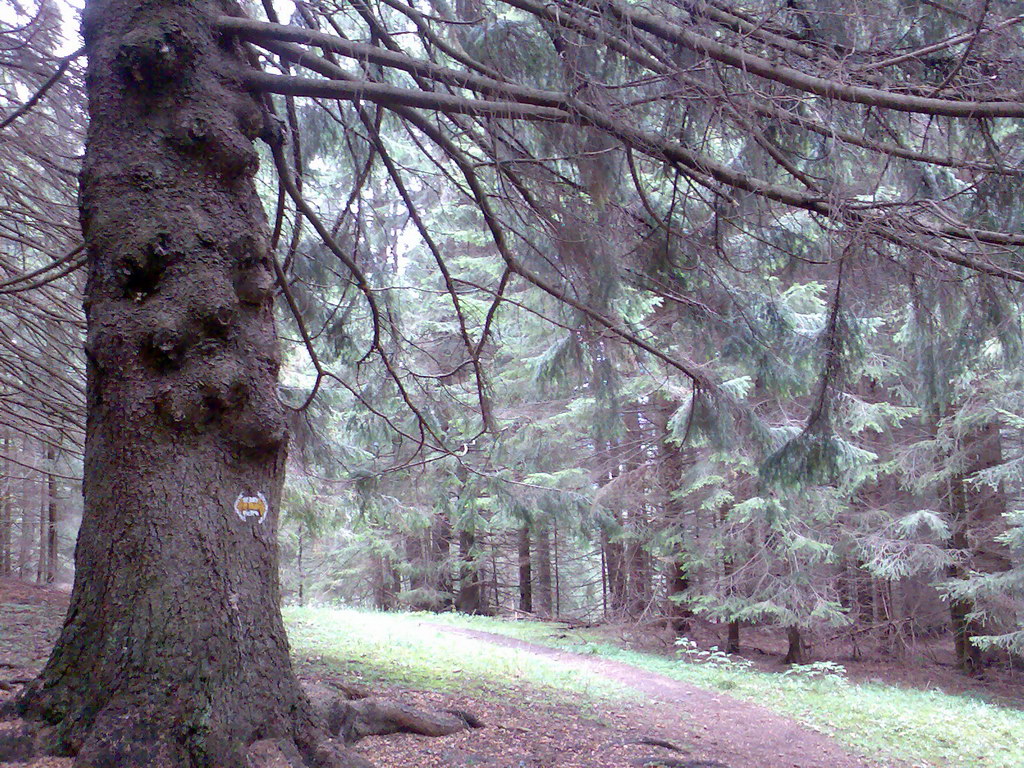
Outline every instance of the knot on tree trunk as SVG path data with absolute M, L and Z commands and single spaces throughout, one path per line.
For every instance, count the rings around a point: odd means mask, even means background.
M 178 23 L 169 19 L 159 19 L 128 32 L 123 39 L 117 54 L 117 63 L 129 83 L 152 89 L 162 88 L 181 76 L 194 55 L 185 32 Z

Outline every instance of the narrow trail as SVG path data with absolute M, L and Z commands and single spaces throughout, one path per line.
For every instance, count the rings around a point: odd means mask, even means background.
M 853 756 L 830 738 L 793 720 L 776 714 L 763 707 L 695 686 L 621 662 L 554 649 L 497 634 L 425 622 L 430 628 L 554 660 L 569 667 L 616 682 L 637 691 L 648 699 L 641 704 L 628 705 L 637 719 L 637 725 L 655 737 L 673 742 L 685 750 L 680 760 L 717 762 L 728 768 L 869 768 L 872 764 Z

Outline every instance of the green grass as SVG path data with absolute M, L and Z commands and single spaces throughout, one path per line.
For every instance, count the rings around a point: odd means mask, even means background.
M 371 683 L 389 684 L 489 697 L 515 696 L 529 700 L 591 705 L 597 702 L 630 697 L 632 692 L 622 686 L 586 672 L 568 669 L 554 661 L 537 658 L 528 652 L 496 646 L 444 632 L 425 624 L 434 615 L 392 614 L 344 609 L 290 607 L 284 612 L 293 654 L 300 662 L 312 661 Z
M 447 614 L 392 614 L 319 608 L 289 608 L 285 613 L 294 653 L 300 660 L 312 658 L 334 669 L 374 682 L 492 697 L 516 696 L 527 703 L 540 700 L 574 704 L 585 709 L 599 701 L 632 695 L 618 685 L 519 650 L 495 646 L 433 629 L 431 623 L 489 631 L 541 644 L 609 658 L 770 707 L 829 734 L 881 766 L 900 765 L 945 768 L 1022 768 L 1024 764 L 1024 712 L 969 697 L 876 684 L 851 683 L 831 675 L 822 678 L 761 672 L 719 658 L 717 663 L 691 663 L 622 648 L 592 633 L 539 622 L 512 621 Z
M 1024 768 L 1024 711 L 989 703 L 975 696 L 945 694 L 941 691 L 909 689 L 884 684 L 848 682 L 831 676 L 816 678 L 803 674 L 766 673 L 731 663 L 692 663 L 625 649 L 584 630 L 569 630 L 557 625 L 443 614 L 432 619 L 437 622 L 489 631 L 559 648 L 598 655 L 757 703 L 795 718 L 834 737 L 852 749 L 886 766 L 894 759 L 915 766 L 935 766 L 943 768 Z

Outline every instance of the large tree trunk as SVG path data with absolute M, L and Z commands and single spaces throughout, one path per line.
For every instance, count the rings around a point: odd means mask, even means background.
M 215 0 L 88 0 L 82 23 L 88 56 L 89 131 L 81 180 L 81 217 L 90 264 L 87 288 L 88 415 L 84 470 L 85 507 L 76 554 L 76 577 L 68 616 L 50 661 L 21 698 L 22 712 L 56 724 L 57 748 L 78 754 L 78 766 L 241 766 L 247 746 L 262 738 L 287 738 L 311 754 L 319 733 L 293 672 L 279 607 L 277 527 L 286 448 L 286 420 L 276 389 L 279 355 L 272 305 L 273 272 L 264 217 L 252 180 L 258 161 L 252 142 L 266 124 L 258 104 L 230 75 L 240 60 L 240 48 L 214 31 L 210 20 L 228 9 Z

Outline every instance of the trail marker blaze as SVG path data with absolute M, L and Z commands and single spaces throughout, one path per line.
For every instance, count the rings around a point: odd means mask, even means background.
M 269 506 L 265 496 L 262 492 L 258 492 L 254 495 L 245 495 L 243 492 L 239 494 L 234 504 L 234 510 L 236 514 L 243 522 L 250 518 L 256 517 L 259 524 L 263 523 L 269 509 Z

